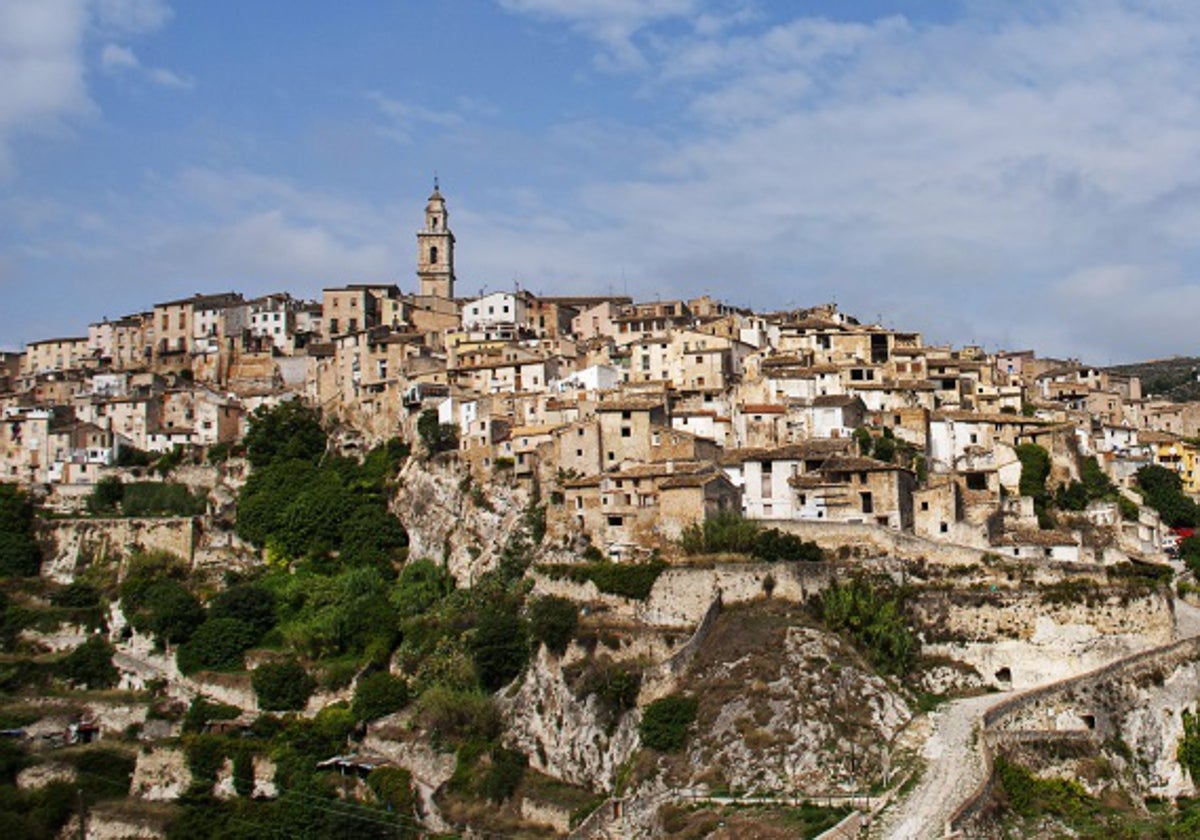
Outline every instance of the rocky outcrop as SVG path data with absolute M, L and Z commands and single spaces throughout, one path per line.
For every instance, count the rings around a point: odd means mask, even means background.
M 188 788 L 192 781 L 192 775 L 187 766 L 186 757 L 181 749 L 170 747 L 155 747 L 150 749 L 139 751 L 130 789 L 130 795 L 136 798 L 153 801 L 174 801 Z
M 428 460 L 410 458 L 399 476 L 397 492 L 391 507 L 409 534 L 409 556 L 444 562 L 460 586 L 469 586 L 482 574 L 497 566 L 508 535 L 520 528 L 530 501 L 528 490 L 492 482 L 485 487 L 475 484 L 467 470 L 445 456 Z
M 636 712 L 627 713 L 614 723 L 595 695 L 579 700 L 565 680 L 559 661 L 542 647 L 515 690 L 498 695 L 497 702 L 505 722 L 506 740 L 510 746 L 526 754 L 533 768 L 574 784 L 606 791 L 613 788 L 616 771 L 638 747 L 637 724 L 639 716 Z
M 77 573 L 91 564 L 114 560 L 136 551 L 164 550 L 191 562 L 197 539 L 196 521 L 189 517 L 168 518 L 56 519 L 38 521 L 37 534 L 44 558 L 41 575 L 60 583 L 70 583 Z
M 782 644 L 775 650 L 748 650 L 734 660 L 723 658 L 699 662 L 689 677 L 689 688 L 702 703 L 698 725 L 688 747 L 684 787 L 701 785 L 752 792 L 798 791 L 809 794 L 860 792 L 881 778 L 886 747 L 911 716 L 905 701 L 838 639 L 813 628 L 793 626 L 784 630 Z

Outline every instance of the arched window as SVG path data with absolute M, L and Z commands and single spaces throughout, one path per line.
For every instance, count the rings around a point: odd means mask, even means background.
M 434 216 L 431 219 L 431 229 L 436 231 L 438 229 L 439 221 L 438 217 Z
M 430 247 L 430 262 L 434 264 L 438 263 L 438 250 L 436 246 Z

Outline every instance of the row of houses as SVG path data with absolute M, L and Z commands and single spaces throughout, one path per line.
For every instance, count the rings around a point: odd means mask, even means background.
M 1037 520 L 1018 502 L 1020 444 L 1037 443 L 1052 453 L 1056 483 L 1078 478 L 1080 458 L 1091 456 L 1121 485 L 1142 465 L 1156 463 L 1177 471 L 1187 492 L 1200 493 L 1196 438 L 1200 437 L 1200 404 L 1147 400 L 1137 379 L 1027 351 L 988 354 L 979 348 L 926 345 L 921 335 L 862 323 L 832 305 L 758 314 L 710 299 L 637 302 L 623 296 L 544 296 L 519 288 L 470 297 L 455 297 L 454 240 L 444 199 L 435 189 L 418 235 L 417 286 L 409 293 L 394 284 L 352 284 L 325 288 L 319 301 L 305 301 L 282 292 L 249 299 L 234 291 L 156 303 L 144 313 L 92 324 L 86 337 L 33 341 L 23 354 L 0 354 L 0 475 L 27 482 L 90 482 L 124 445 L 152 451 L 237 440 L 255 406 L 301 396 L 372 442 L 398 436 L 415 441 L 418 417 L 430 411 L 457 432 L 460 459 L 482 480 L 524 481 L 552 491 L 551 526 L 565 538 L 579 532 L 621 554 L 667 543 L 696 520 L 733 510 L 756 519 L 861 523 L 945 541 L 1062 555 L 1067 536 L 1027 536 Z M 1159 529 L 1151 520 L 1133 524 L 1137 545 L 1152 549 Z

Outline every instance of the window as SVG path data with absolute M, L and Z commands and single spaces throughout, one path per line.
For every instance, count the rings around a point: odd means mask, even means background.
M 436 246 L 430 247 L 430 263 L 438 263 L 438 250 Z
M 860 496 L 862 511 L 864 513 L 873 513 L 873 498 L 871 492 L 861 492 Z
M 622 420 L 630 420 L 632 415 L 632 411 L 622 411 Z
M 607 522 L 610 527 L 623 527 L 623 517 L 619 515 L 611 515 L 607 517 Z
M 948 527 L 948 523 L 944 522 L 940 522 L 940 533 L 947 533 L 949 529 Z
M 632 428 L 624 425 L 621 429 L 621 437 L 626 438 L 630 438 L 632 434 Z
M 607 454 L 607 460 L 611 462 L 616 460 L 615 459 L 615 452 L 611 451 L 610 450 Z
M 576 456 L 582 458 L 583 456 L 583 450 L 581 449 L 577 449 L 576 452 Z
M 929 501 L 922 501 L 920 505 L 921 511 L 929 511 Z

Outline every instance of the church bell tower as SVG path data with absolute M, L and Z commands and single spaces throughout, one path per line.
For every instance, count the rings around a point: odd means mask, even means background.
M 455 238 L 448 226 L 448 213 L 435 177 L 434 188 L 425 209 L 425 228 L 417 232 L 418 248 L 417 273 L 421 295 L 454 300 L 454 250 Z

